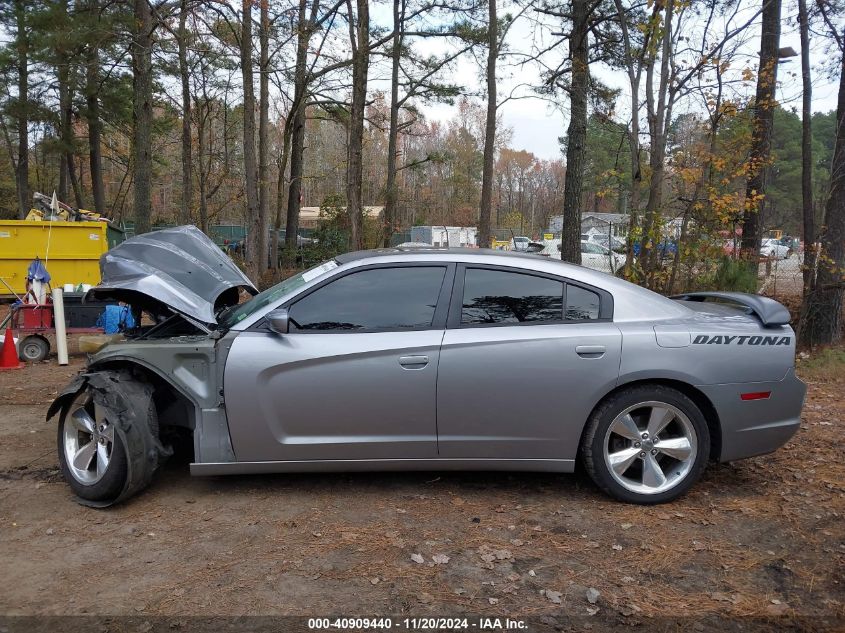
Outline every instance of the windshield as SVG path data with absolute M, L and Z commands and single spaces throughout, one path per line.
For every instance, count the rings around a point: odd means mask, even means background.
M 339 265 L 335 260 L 330 260 L 308 270 L 288 278 L 256 295 L 248 300 L 223 312 L 218 319 L 221 328 L 228 329 L 252 314 L 264 308 L 285 295 L 293 291 L 326 272 L 335 268 Z

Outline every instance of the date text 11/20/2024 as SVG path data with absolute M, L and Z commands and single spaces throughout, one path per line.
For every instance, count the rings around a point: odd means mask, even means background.
M 427 617 L 394 619 L 386 617 L 338 617 L 336 618 L 308 618 L 308 629 L 315 630 L 388 630 L 392 629 L 403 630 L 433 631 L 450 630 L 473 630 L 488 631 L 511 630 L 528 630 L 528 623 L 522 619 L 491 617 L 466 618 L 462 617 L 451 618 L 445 617 Z

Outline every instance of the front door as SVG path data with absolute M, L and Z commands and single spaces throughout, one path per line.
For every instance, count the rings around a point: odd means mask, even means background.
M 602 291 L 554 277 L 510 269 L 467 266 L 464 272 L 458 269 L 449 323 L 442 345 L 438 378 L 438 420 L 439 456 L 448 458 L 529 459 L 574 459 L 582 428 L 596 402 L 613 387 L 618 377 L 622 336 L 611 320 L 611 297 Z
M 241 334 L 234 340 L 225 369 L 224 390 L 229 426 L 236 458 L 242 461 L 397 459 L 436 457 L 436 379 L 453 266 L 429 265 L 370 266 L 339 275 L 289 304 L 291 333 L 281 335 L 258 328 Z

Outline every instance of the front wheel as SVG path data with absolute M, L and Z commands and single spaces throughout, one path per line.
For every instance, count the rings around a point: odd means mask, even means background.
M 702 474 L 709 456 L 710 440 L 707 424 L 701 412 L 692 400 L 678 390 L 662 385 L 643 385 L 624 390 L 605 400 L 592 414 L 582 441 L 581 454 L 585 467 L 596 484 L 611 496 L 623 501 L 642 504 L 655 504 L 671 501 L 685 494 Z
M 125 448 L 113 422 L 109 420 L 102 407 L 95 404 L 89 390 L 84 390 L 78 394 L 64 410 L 58 426 L 58 450 L 61 469 L 66 481 L 77 496 L 88 501 L 100 502 L 114 500 L 122 491 L 127 479 L 128 468 Z

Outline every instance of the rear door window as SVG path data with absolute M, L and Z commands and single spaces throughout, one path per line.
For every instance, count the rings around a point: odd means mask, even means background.
M 566 310 L 565 312 L 566 320 L 594 320 L 599 319 L 601 306 L 600 297 L 596 292 L 571 284 L 567 284 L 566 291 Z
M 465 274 L 461 315 L 461 325 L 486 324 L 511 324 L 561 321 L 563 313 L 563 282 L 533 275 L 497 270 L 468 268 Z

